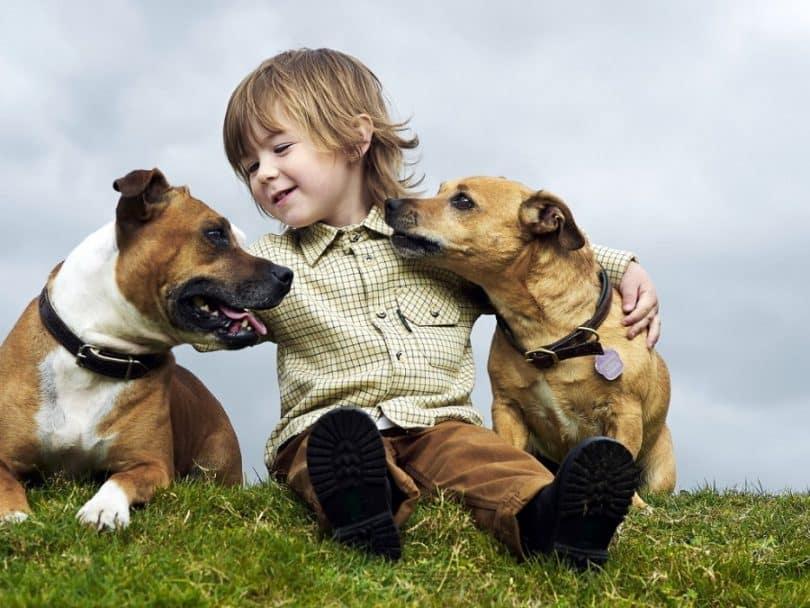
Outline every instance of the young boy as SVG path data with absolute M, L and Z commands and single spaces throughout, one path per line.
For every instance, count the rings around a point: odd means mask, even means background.
M 625 515 L 636 485 L 636 468 L 628 451 L 608 438 L 592 438 L 571 451 L 555 476 L 532 456 L 509 445 L 485 427 L 470 401 L 474 370 L 469 334 L 476 318 L 486 310 L 476 289 L 452 274 L 397 256 L 388 241 L 391 231 L 383 220 L 380 206 L 386 198 L 405 196 L 412 185 L 412 177 L 402 177 L 403 151 L 417 146 L 417 139 L 402 136 L 407 124 L 390 121 L 378 79 L 361 62 L 337 51 L 306 49 L 281 53 L 263 63 L 238 85 L 229 102 L 224 123 L 224 144 L 230 164 L 248 186 L 259 209 L 290 227 L 283 235 L 265 235 L 250 248 L 253 253 L 294 269 L 293 289 L 279 307 L 261 314 L 272 340 L 278 342 L 278 373 L 281 397 L 281 420 L 266 444 L 266 462 L 269 470 L 302 497 L 339 541 L 366 547 L 373 553 L 397 559 L 401 551 L 398 527 L 406 521 L 421 493 L 444 488 L 468 505 L 477 524 L 494 532 L 518 557 L 555 551 L 580 565 L 604 562 L 612 535 Z M 629 265 L 633 268 L 620 286 L 629 299 L 646 292 L 628 318 L 634 334 L 651 324 L 651 341 L 657 337 L 655 292 L 646 274 L 626 253 L 596 248 L 617 283 Z

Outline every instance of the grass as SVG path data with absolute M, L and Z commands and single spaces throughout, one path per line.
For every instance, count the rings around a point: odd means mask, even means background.
M 274 483 L 225 490 L 206 484 L 182 482 L 159 494 L 148 507 L 134 511 L 130 527 L 117 533 L 97 533 L 78 524 L 73 515 L 97 487 L 65 480 L 28 492 L 34 516 L 20 525 L 0 525 L 0 606 L 378 606 L 687 606 L 810 606 L 810 494 L 771 496 L 759 493 L 703 490 L 667 497 L 650 497 L 653 513 L 632 512 L 618 536 L 605 570 L 576 574 L 550 557 L 518 564 L 497 541 L 475 528 L 463 508 L 441 497 L 424 501 L 403 531 L 404 557 L 397 564 L 375 559 L 322 538 L 310 514 L 287 489 Z

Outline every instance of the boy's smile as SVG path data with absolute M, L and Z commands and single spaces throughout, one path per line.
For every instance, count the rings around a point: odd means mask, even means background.
M 282 190 L 273 195 L 273 200 L 274 204 L 278 206 L 283 204 L 287 201 L 289 197 L 296 189 L 296 187 L 286 189 Z
M 294 229 L 308 226 L 320 221 L 335 226 L 342 226 L 360 223 L 367 215 L 370 203 L 365 200 L 363 182 L 363 162 L 351 162 L 345 154 L 323 150 L 317 146 L 281 112 L 276 120 L 281 126 L 281 131 L 270 131 L 255 123 L 251 124 L 248 140 L 250 144 L 249 154 L 241 163 L 248 173 L 250 187 L 254 198 L 264 211 Z

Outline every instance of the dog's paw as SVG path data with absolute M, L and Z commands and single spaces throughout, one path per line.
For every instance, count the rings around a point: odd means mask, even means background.
M 644 513 L 652 513 L 653 509 L 637 494 L 639 493 L 634 493 L 632 500 L 632 506 L 636 511 Z
M 24 521 L 29 517 L 28 513 L 21 511 L 11 511 L 0 515 L 0 524 L 9 523 L 13 524 L 16 523 L 20 523 Z
M 78 512 L 76 516 L 79 521 L 100 531 L 106 529 L 114 530 L 127 527 L 129 523 L 129 501 L 125 493 L 115 481 L 109 479 L 99 490 Z

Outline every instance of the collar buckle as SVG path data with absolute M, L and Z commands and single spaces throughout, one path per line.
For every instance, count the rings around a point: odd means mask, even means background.
M 555 351 L 547 348 L 538 348 L 533 350 L 527 351 L 524 355 L 526 362 L 533 363 L 542 357 L 550 357 L 550 362 L 549 367 L 559 363 L 559 356 Z
M 600 336 L 596 330 L 590 327 L 586 326 L 578 326 L 576 329 L 580 331 L 586 332 L 592 335 L 597 343 L 600 339 Z M 591 337 L 590 335 L 586 340 Z
M 81 367 L 95 371 L 94 367 L 90 362 L 94 360 L 113 365 L 122 365 L 126 364 L 126 371 L 123 376 L 123 380 L 128 381 L 132 376 L 133 366 L 140 366 L 135 370 L 139 372 L 139 376 L 144 374 L 150 370 L 145 364 L 133 356 L 129 355 L 118 356 L 107 353 L 92 345 L 84 343 L 79 349 L 76 355 L 77 364 Z

